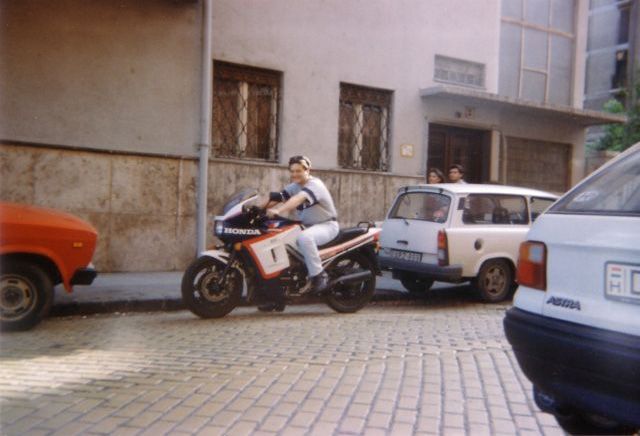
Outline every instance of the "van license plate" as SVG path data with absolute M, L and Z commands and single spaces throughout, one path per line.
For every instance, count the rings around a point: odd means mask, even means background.
M 399 250 L 391 249 L 391 257 L 398 259 L 403 260 L 418 262 L 422 262 L 422 254 L 420 253 L 408 251 Z
M 605 265 L 605 292 L 607 297 L 614 299 L 618 299 L 640 303 L 640 265 L 613 263 L 610 262 Z

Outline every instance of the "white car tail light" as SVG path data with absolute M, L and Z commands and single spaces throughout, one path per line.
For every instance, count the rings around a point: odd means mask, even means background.
M 541 290 L 546 290 L 546 246 L 543 242 L 525 241 L 520 245 L 517 272 L 517 282 L 521 285 Z
M 446 233 L 444 230 L 439 230 L 437 238 L 438 256 L 438 266 L 446 266 L 449 264 L 448 247 L 448 243 Z

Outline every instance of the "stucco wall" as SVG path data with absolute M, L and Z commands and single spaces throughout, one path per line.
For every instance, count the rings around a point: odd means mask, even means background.
M 284 92 L 282 106 L 281 150 L 283 156 L 306 153 L 319 168 L 337 168 L 337 157 L 339 84 L 343 82 L 393 90 L 391 137 L 391 164 L 393 173 L 412 175 L 422 174 L 426 155 L 417 152 L 412 158 L 401 158 L 398 145 L 408 143 L 421 150 L 424 138 L 424 119 L 419 90 L 433 84 L 435 54 L 439 54 L 486 64 L 486 83 L 488 92 L 496 92 L 499 46 L 500 0 L 469 1 L 463 0 L 340 1 L 300 1 L 278 0 L 263 2 L 248 0 L 214 1 L 213 54 L 215 59 L 283 71 Z
M 196 2 L 161 0 L 59 0 L 52 2 L 33 0 L 10 0 L 0 2 L 0 135 L 0 139 L 27 142 L 142 152 L 194 155 L 198 129 L 200 52 L 201 37 L 200 4 Z
M 149 0 L 93 1 L 61 0 L 54 3 L 30 0 L 0 2 L 0 140 L 190 157 L 196 155 L 200 94 L 201 1 Z M 409 0 L 291 1 L 215 0 L 213 11 L 213 58 L 283 71 L 283 85 L 279 146 L 282 163 L 292 154 L 308 154 L 317 168 L 337 169 L 339 85 L 344 82 L 393 90 L 390 144 L 392 173 L 413 176 L 424 174 L 427 156 L 427 122 L 438 112 L 448 111 L 453 102 L 442 102 L 444 108 L 425 106 L 419 90 L 434 85 L 434 58 L 437 54 L 486 64 L 486 92 L 497 92 L 500 31 L 500 0 Z M 448 114 L 438 122 L 456 121 L 461 126 L 504 130 L 507 135 L 576 144 L 572 172 L 578 179 L 582 173 L 582 133 L 574 128 L 567 138 L 566 126 L 540 121 L 541 128 L 527 128 L 528 118 L 521 124 L 535 136 L 512 132 L 512 120 L 501 115 L 485 117 L 480 112 L 478 120 L 455 120 Z M 414 144 L 413 157 L 400 157 L 400 144 Z M 583 58 L 578 58 L 577 72 L 582 72 Z M 581 7 L 579 29 L 585 23 Z M 584 31 L 577 36 L 581 45 Z
M 26 146 L 6 143 L 0 146 L 0 200 L 38 205 L 63 210 L 82 217 L 94 225 L 99 233 L 98 245 L 94 260 L 99 271 L 149 271 L 182 270 L 195 254 L 195 194 L 197 175 L 197 161 L 190 159 L 148 156 Z M 325 181 L 335 200 L 342 227 L 364 220 L 382 220 L 399 186 L 422 181 L 417 178 L 377 175 L 339 171 L 318 171 L 314 173 Z M 284 166 L 214 160 L 209 164 L 208 205 L 210 218 L 219 213 L 226 198 L 240 187 L 254 187 L 264 193 L 280 189 L 288 180 L 288 172 Z M 211 221 L 208 226 L 209 243 L 213 243 Z

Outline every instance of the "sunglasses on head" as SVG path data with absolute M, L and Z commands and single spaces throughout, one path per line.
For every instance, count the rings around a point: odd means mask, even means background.
M 310 162 L 308 158 L 304 156 L 294 156 L 289 159 L 289 166 L 293 164 L 300 164 L 306 168 L 307 169 L 309 169 L 311 165 L 310 166 Z

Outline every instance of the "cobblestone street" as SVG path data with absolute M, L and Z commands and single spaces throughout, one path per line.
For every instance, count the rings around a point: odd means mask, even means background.
M 2 433 L 6 435 L 41 434 L 250 434 L 473 434 L 562 434 L 551 416 L 540 413 L 532 401 L 530 384 L 520 371 L 502 331 L 502 319 L 507 305 L 485 305 L 469 301 L 426 302 L 409 305 L 372 305 L 354 315 L 340 315 L 321 305 L 289 307 L 284 313 L 260 313 L 254 308 L 241 308 L 221 320 L 200 320 L 187 311 L 48 319 L 32 332 L 2 334 L 0 376 Z

